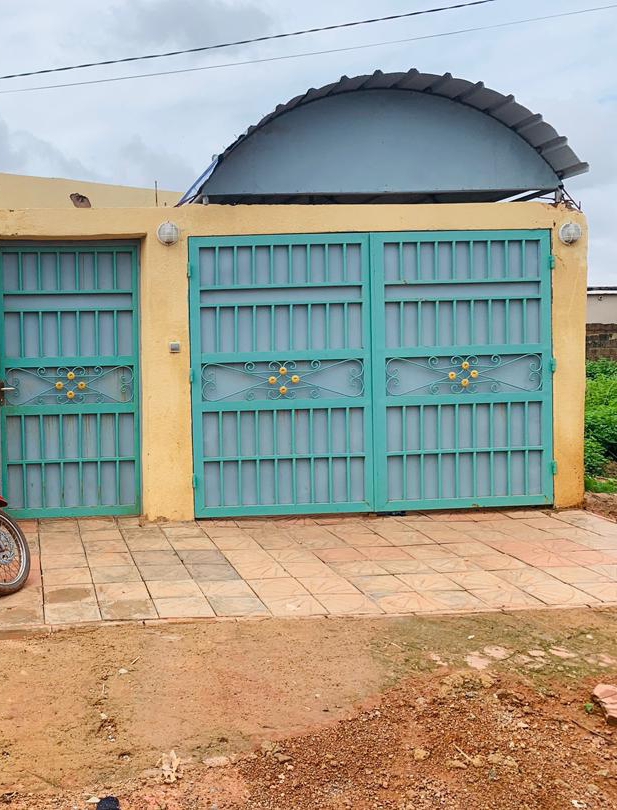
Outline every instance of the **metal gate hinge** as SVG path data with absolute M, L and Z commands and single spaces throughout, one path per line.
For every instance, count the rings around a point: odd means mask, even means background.
M 551 471 L 553 475 L 557 475 L 558 471 L 558 464 L 556 460 L 552 460 L 554 461 L 551 461 Z
M 197 476 L 198 475 L 194 474 L 192 476 L 192 487 L 194 490 L 197 486 Z
M 191 278 L 192 273 L 191 270 L 191 261 L 187 262 L 187 277 L 190 278 Z
M 553 356 L 550 361 L 550 371 L 554 373 L 557 369 L 557 359 Z
M 195 377 L 193 369 L 189 369 L 189 382 L 193 384 L 194 380 Z
M 556 261 L 555 256 L 551 254 L 550 256 L 549 254 L 549 269 L 554 270 L 556 265 Z

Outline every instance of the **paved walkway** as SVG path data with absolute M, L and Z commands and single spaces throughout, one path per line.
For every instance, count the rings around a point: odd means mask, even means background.
M 400 517 L 343 517 L 143 524 L 136 518 L 22 521 L 33 550 L 33 569 L 27 587 L 17 594 L 0 599 L 0 631 L 18 627 L 126 620 L 151 620 L 175 618 L 332 615 L 423 614 L 534 608 L 617 605 L 617 524 L 580 510 L 554 513 L 531 510 L 495 512 L 477 510 L 464 513 L 415 513 Z

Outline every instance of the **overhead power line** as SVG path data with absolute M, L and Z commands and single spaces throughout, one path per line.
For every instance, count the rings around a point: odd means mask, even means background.
M 354 27 L 437 13 L 490 3 L 498 0 L 470 0 L 453 5 L 437 7 L 374 18 L 331 25 L 240 40 L 160 53 L 142 55 L 88 63 L 9 74 L 0 76 L 0 80 L 29 77 L 33 76 L 102 66 L 106 66 L 139 61 L 149 60 L 203 52 L 250 44 Z
M 608 5 L 510 21 L 488 25 L 394 40 L 306 52 L 208 65 L 196 67 L 129 75 L 67 83 L 1 90 L 0 95 L 101 84 L 139 79 L 212 70 L 230 67 L 264 63 L 322 55 L 368 49 L 389 45 L 395 45 L 438 38 L 442 38 L 482 31 L 499 29 L 528 23 L 532 23 L 608 10 L 617 9 L 617 2 Z

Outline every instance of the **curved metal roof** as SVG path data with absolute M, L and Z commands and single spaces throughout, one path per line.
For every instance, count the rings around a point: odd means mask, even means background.
M 203 186 L 229 154 L 254 133 L 275 119 L 299 107 L 327 97 L 367 90 L 405 90 L 437 96 L 471 107 L 500 122 L 518 135 L 540 154 L 561 181 L 589 170 L 589 164 L 581 161 L 569 145 L 566 138 L 562 136 L 538 114 L 516 101 L 513 95 L 506 95 L 486 87 L 483 82 L 473 82 L 445 73 L 441 75 L 423 73 L 414 68 L 406 72 L 387 73 L 377 70 L 371 75 L 363 75 L 350 78 L 344 75 L 337 81 L 319 88 L 311 88 L 304 93 L 277 107 L 256 124 L 251 126 L 219 155 L 214 157 L 212 163 L 185 194 L 179 204 L 191 201 L 201 192 Z

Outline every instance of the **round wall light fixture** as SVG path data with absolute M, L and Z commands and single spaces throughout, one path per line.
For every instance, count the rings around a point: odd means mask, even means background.
M 559 229 L 558 235 L 561 242 L 567 245 L 573 244 L 580 240 L 582 233 L 582 228 L 578 223 L 572 222 L 566 222 Z
M 177 225 L 169 221 L 161 223 L 157 229 L 156 234 L 160 243 L 167 246 L 175 245 L 179 240 L 180 236 L 180 230 Z

